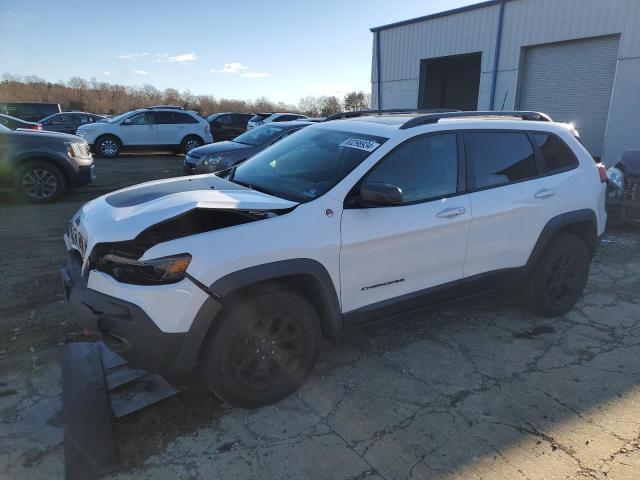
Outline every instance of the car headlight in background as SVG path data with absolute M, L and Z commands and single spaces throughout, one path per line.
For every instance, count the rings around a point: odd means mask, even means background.
M 621 200 L 623 196 L 624 184 L 624 173 L 618 168 L 614 167 L 610 167 L 607 171 L 607 179 L 608 183 L 607 194 L 607 201 L 611 203 L 615 203 Z
M 217 165 L 223 161 L 224 157 L 222 154 L 217 154 L 209 156 L 203 158 L 202 163 L 204 165 L 213 166 Z
M 141 261 L 125 257 L 115 254 L 108 254 L 103 256 L 98 262 L 97 269 L 110 275 L 117 280 L 123 283 L 142 285 L 154 285 L 175 283 L 181 281 L 186 275 L 186 271 L 192 258 L 190 254 L 185 253 L 166 257 Z

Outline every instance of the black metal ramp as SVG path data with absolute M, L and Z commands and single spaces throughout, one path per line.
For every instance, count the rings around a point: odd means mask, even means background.
M 63 409 L 65 468 L 65 476 L 67 480 L 86 479 L 94 479 L 118 469 L 120 464 L 119 454 L 114 435 L 113 415 L 110 408 L 108 391 L 105 380 L 100 346 L 95 343 L 70 343 L 65 346 L 63 353 Z
M 66 480 L 95 479 L 119 469 L 120 463 L 114 425 L 116 419 L 142 409 L 178 393 L 163 377 L 130 367 L 126 360 L 109 350 L 102 342 L 90 343 L 67 343 L 63 353 L 63 407 L 65 466 Z

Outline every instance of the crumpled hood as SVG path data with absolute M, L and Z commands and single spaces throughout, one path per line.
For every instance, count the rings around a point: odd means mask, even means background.
M 71 229 L 77 228 L 84 237 L 86 244 L 86 252 L 90 253 L 97 243 L 131 240 L 147 228 L 159 223 L 195 209 L 209 209 L 263 211 L 282 210 L 295 207 L 297 203 L 252 190 L 210 174 L 187 177 L 172 178 L 145 183 L 120 190 L 100 197 L 83 205 L 73 218 Z

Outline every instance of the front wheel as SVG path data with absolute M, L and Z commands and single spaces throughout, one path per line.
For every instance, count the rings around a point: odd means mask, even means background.
M 66 186 L 66 181 L 64 176 L 60 170 L 56 166 L 44 161 L 32 161 L 20 167 L 16 173 L 13 182 L 15 193 L 22 198 L 32 203 L 45 203 L 53 201 L 57 199 L 64 193 Z
M 118 156 L 122 148 L 120 142 L 117 138 L 113 136 L 109 135 L 102 137 L 96 142 L 95 149 L 97 155 L 104 158 L 114 158 Z
M 528 287 L 528 291 L 530 302 L 534 309 L 544 315 L 552 317 L 563 314 L 570 310 L 580 298 L 587 283 L 591 258 L 590 252 L 584 242 L 572 234 L 560 233 L 553 238 L 545 249 L 541 259 L 534 268 Z
M 304 298 L 294 291 L 280 285 L 253 294 L 247 299 L 233 306 L 224 314 L 216 330 L 206 345 L 201 364 L 201 373 L 206 383 L 221 399 L 232 405 L 250 408 L 275 403 L 297 390 L 310 374 L 317 358 L 321 340 L 321 330 L 318 316 L 312 305 Z
M 180 151 L 185 154 L 191 150 L 198 147 L 203 145 L 202 139 L 195 135 L 189 135 L 182 140 L 180 148 Z

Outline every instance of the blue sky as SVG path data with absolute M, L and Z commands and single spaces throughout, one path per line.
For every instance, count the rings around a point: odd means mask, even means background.
M 371 27 L 466 5 L 479 0 L 299 0 L 173 1 L 111 0 L 107 1 L 75 0 L 0 0 L 0 73 L 38 76 L 50 81 L 68 80 L 72 75 L 131 85 L 150 84 L 160 89 L 171 88 L 227 98 L 253 99 L 262 96 L 293 103 L 305 95 L 340 95 L 349 90 L 370 91 L 370 73 L 372 42 Z

